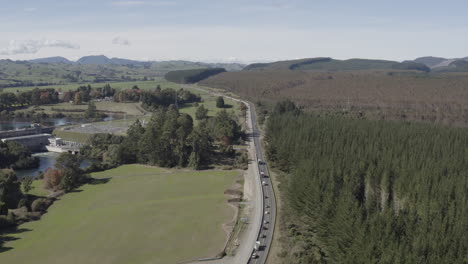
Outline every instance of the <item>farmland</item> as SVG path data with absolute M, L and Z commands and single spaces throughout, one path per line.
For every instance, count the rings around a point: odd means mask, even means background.
M 233 186 L 238 177 L 238 172 L 169 170 L 139 165 L 126 165 L 115 169 L 92 174 L 97 183 L 84 185 L 75 192 L 68 194 L 55 203 L 41 220 L 24 224 L 19 227 L 19 232 L 7 235 L 6 242 L 3 246 L 4 251 L 0 256 L 0 263 L 104 263 L 175 263 L 205 257 L 214 256 L 222 251 L 227 234 L 222 230 L 222 224 L 233 220 L 234 212 L 226 203 L 227 197 L 223 194 L 225 190 Z

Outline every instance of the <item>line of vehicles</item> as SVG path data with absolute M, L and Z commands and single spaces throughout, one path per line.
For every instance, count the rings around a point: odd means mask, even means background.
M 258 258 L 258 251 L 262 250 L 263 249 L 265 245 L 264 246 L 261 240 L 266 238 L 267 234 L 268 226 L 270 222 L 265 218 L 271 213 L 267 210 L 270 208 L 270 205 L 265 203 L 264 206 L 265 207 L 264 211 L 264 215 L 263 219 L 262 226 L 259 236 L 259 240 L 256 241 L 253 250 L 253 254 L 252 252 L 251 258 L 254 259 Z M 268 182 L 264 179 L 267 178 L 269 177 L 261 167 L 261 165 L 265 165 L 264 161 L 263 161 L 259 158 L 257 159 L 259 167 L 262 186 L 262 188 L 268 185 Z M 268 199 L 268 195 L 265 195 L 264 199 Z

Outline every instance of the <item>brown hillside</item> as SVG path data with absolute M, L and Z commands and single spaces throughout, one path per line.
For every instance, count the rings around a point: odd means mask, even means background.
M 260 100 L 273 102 L 281 99 L 288 98 L 310 110 L 319 111 L 332 111 L 347 112 L 368 118 L 416 120 L 468 126 L 468 74 L 424 74 L 413 72 L 362 71 L 356 72 L 338 72 L 328 73 L 293 71 L 265 71 L 263 72 L 231 72 L 223 73 L 202 81 L 201 85 L 220 88 L 228 90 L 254 101 Z

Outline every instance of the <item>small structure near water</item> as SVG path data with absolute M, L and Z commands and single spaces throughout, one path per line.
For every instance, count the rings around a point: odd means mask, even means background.
M 67 152 L 73 154 L 79 154 L 80 149 L 84 144 L 76 142 L 70 141 L 66 141 L 60 138 L 59 138 L 52 137 L 48 139 L 49 143 L 46 147 L 47 151 L 52 152 L 56 152 L 60 153 Z

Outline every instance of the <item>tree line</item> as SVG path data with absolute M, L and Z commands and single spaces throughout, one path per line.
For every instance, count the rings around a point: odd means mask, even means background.
M 0 233 L 4 229 L 13 227 L 24 222 L 35 220 L 39 220 L 41 214 L 43 214 L 55 199 L 53 198 L 38 197 L 28 193 L 34 188 L 32 184 L 34 179 L 31 177 L 26 177 L 20 180 L 12 169 L 0 169 Z M 58 157 L 54 168 L 48 168 L 45 172 L 40 174 L 39 178 L 43 179 L 45 188 L 58 194 L 71 191 L 79 186 L 92 180 L 85 173 L 80 167 L 81 160 L 81 156 L 63 153 Z M 5 161 L 9 161 L 9 167 L 13 168 L 16 164 L 14 160 L 8 160 L 0 159 L 6 165 Z M 0 251 L 2 239 L 0 236 Z
M 10 168 L 13 169 L 22 169 L 37 168 L 39 165 L 39 158 L 31 156 L 31 151 L 27 148 L 19 143 L 12 141 L 8 141 L 4 142 L 0 141 L 0 169 Z
M 286 205 L 284 217 L 289 218 L 283 225 L 287 238 L 284 244 L 285 250 L 279 254 L 288 263 L 465 263 L 468 258 L 468 238 L 466 234 L 468 219 L 468 157 L 467 152 L 468 134 L 466 129 L 411 123 L 352 119 L 332 115 L 322 116 L 302 113 L 289 103 L 275 109 L 268 119 L 266 127 L 267 155 L 274 166 L 286 174 L 281 178 Z
M 242 131 L 234 116 L 224 110 L 217 113 L 216 117 L 210 118 L 203 116 L 195 127 L 191 115 L 180 113 L 177 107 L 171 104 L 168 108 L 160 107 L 153 114 L 145 128 L 138 119 L 127 131 L 127 136 L 122 136 L 107 134 L 96 134 L 91 137 L 87 145 L 82 148 L 83 155 L 101 161 L 92 166 L 91 170 L 106 169 L 123 164 L 134 163 L 150 164 L 165 167 L 190 167 L 196 169 L 200 169 L 208 165 L 213 155 L 215 141 L 217 143 L 220 151 L 224 153 L 234 153 L 232 145 L 239 141 L 242 135 Z

